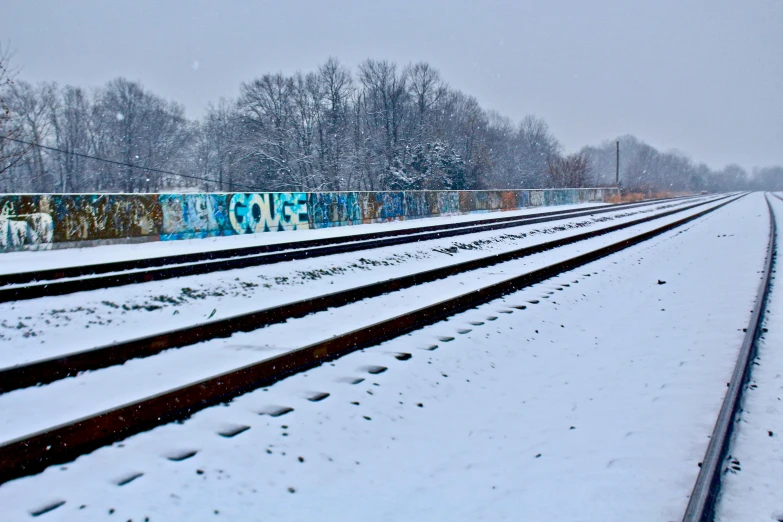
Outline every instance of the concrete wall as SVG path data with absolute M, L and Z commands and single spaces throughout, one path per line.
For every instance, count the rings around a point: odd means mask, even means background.
M 0 251 L 77 247 L 101 244 L 161 241 L 351 225 L 388 221 L 516 209 L 531 206 L 544 206 L 603 201 L 616 194 L 616 189 L 554 189 L 549 190 L 360 192 L 187 194 L 95 194 L 0 195 Z

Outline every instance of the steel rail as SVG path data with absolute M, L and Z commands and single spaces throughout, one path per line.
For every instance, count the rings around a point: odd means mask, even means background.
M 710 200 L 648 216 L 631 221 L 539 244 L 395 278 L 234 316 L 133 339 L 0 369 L 0 394 L 26 387 L 49 383 L 87 371 L 95 370 L 123 363 L 131 359 L 151 356 L 168 349 L 177 348 L 220 337 L 228 337 L 237 332 L 245 332 L 331 308 L 337 307 L 474 270 L 484 268 L 610 233 L 715 202 L 720 200 Z
M 0 303 L 73 293 L 215 272 L 371 249 L 487 231 L 498 230 L 574 217 L 614 212 L 620 209 L 655 205 L 668 200 L 657 200 L 653 202 L 619 205 L 591 210 L 562 211 L 506 218 L 495 218 L 499 222 L 486 224 L 480 221 L 439 225 L 409 229 L 259 246 L 213 252 L 208 252 L 131 261 L 124 261 L 97 265 L 0 275 Z M 140 265 L 157 263 L 159 259 L 179 260 L 180 264 L 145 268 Z M 231 257 L 219 258 L 228 252 L 235 252 Z M 127 270 L 138 270 L 121 272 L 113 271 L 123 267 Z M 11 284 L 26 284 L 20 287 Z M 78 277 L 71 280 L 65 277 Z
M 683 518 L 683 522 L 711 522 L 714 518 L 716 504 L 725 467 L 724 463 L 728 452 L 732 433 L 736 418 L 740 408 L 742 395 L 750 374 L 750 363 L 755 356 L 757 349 L 757 341 L 762 333 L 762 321 L 769 291 L 776 245 L 776 222 L 774 212 L 768 198 L 765 196 L 769 212 L 770 226 L 767 250 L 762 277 L 757 290 L 756 300 L 740 350 L 736 364 L 703 460 Z
M 307 370 L 351 352 L 381 343 L 550 278 L 663 234 L 712 212 L 738 199 L 735 198 L 651 230 L 597 249 L 425 307 L 256 363 L 54 427 L 10 441 L 0 446 L 0 483 L 39 472 L 52 464 L 68 462 L 81 455 L 136 434 L 173 421 L 185 419 L 198 410 L 230 400 L 239 395 L 274 383 L 292 374 Z

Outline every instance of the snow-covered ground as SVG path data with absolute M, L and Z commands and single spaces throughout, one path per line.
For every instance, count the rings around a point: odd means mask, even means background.
M 456 237 L 405 244 L 371 250 L 212 273 L 67 295 L 0 304 L 0 368 L 190 325 L 210 318 L 214 320 L 378 281 L 504 252 L 644 217 L 659 209 L 669 209 L 694 204 L 691 200 L 621 210 L 617 212 L 572 218 Z
M 511 211 L 478 213 L 349 226 L 334 227 L 321 229 L 303 230 L 215 237 L 198 239 L 109 245 L 79 248 L 14 252 L 0 254 L 0 273 L 28 272 L 56 268 L 87 265 L 201 252 L 209 252 L 230 249 L 334 237 L 343 237 L 356 234 L 414 229 L 434 225 L 471 222 L 533 214 L 602 207 L 608 206 L 602 203 L 586 203 L 575 205 L 563 205 L 548 207 L 533 207 Z
M 356 329 L 471 291 L 603 246 L 682 218 L 681 213 L 564 247 L 395 292 L 256 330 L 164 352 L 153 357 L 130 361 L 124 364 L 66 379 L 41 387 L 32 387 L 0 395 L 0 441 L 7 441 L 75 419 L 94 414 L 109 408 L 134 401 L 250 364 Z M 4 412 L 28 411 L 23 420 Z M 704 210 L 698 207 L 683 214 L 691 214 Z
M 47 520 L 372 520 L 678 520 L 682 515 L 730 376 L 753 301 L 766 246 L 767 216 L 763 196 L 755 193 L 682 228 L 523 291 L 241 397 L 224 406 L 206 409 L 184 423 L 164 426 L 31 477 L 0 485 L 0 508 L 6 520 L 28 520 L 32 512 L 60 502 L 66 502 L 40 518 Z M 383 307 L 345 307 L 308 318 L 238 336 L 223 341 L 224 353 L 248 351 L 260 357 L 272 350 L 306 344 L 311 335 L 323 337 L 350 321 L 376 320 L 405 308 L 395 294 L 379 300 Z M 605 244 L 596 239 L 485 270 L 480 281 L 502 278 Z M 0 396 L 0 415 L 24 424 L 46 401 L 15 402 L 28 389 Z M 410 292 L 404 299 L 420 305 L 454 291 L 447 285 Z M 90 382 L 88 378 L 174 354 L 197 353 L 194 346 L 58 383 Z M 277 419 L 265 414 L 282 405 L 295 410 Z M 451 285 L 468 291 L 471 278 L 449 279 Z M 60 405 L 76 413 L 85 395 Z M 367 371 L 378 365 L 389 369 L 379 375 Z M 330 395 L 321 401 L 310 401 L 318 392 Z M 218 435 L 248 428 L 232 437 Z M 176 375 L 193 369 L 180 365 Z
M 724 475 L 716 517 L 717 521 L 734 521 L 745 520 L 778 522 L 783 519 L 783 350 L 783 290 L 774 275 L 764 318 L 764 327 L 768 330 L 759 341 L 757 357 L 752 365 L 749 386 L 744 390 L 740 420 L 735 426 L 734 436 L 729 451 L 731 458 L 731 472 Z M 775 198 L 770 199 L 776 214 L 778 235 L 776 269 L 780 269 L 783 234 L 783 202 Z

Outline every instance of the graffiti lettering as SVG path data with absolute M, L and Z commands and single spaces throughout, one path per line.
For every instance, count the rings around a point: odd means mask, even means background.
M 558 205 L 582 202 L 599 202 L 616 195 L 616 189 L 557 189 L 551 190 L 483 191 L 340 192 L 302 193 L 164 194 L 38 195 L 0 195 L 0 252 L 84 245 L 87 241 L 131 242 L 149 240 L 174 240 L 340 226 L 447 215 L 515 209 L 531 206 Z
M 264 194 L 255 193 L 251 194 L 235 194 L 231 196 L 228 211 L 229 221 L 235 233 L 240 234 L 276 231 L 305 229 L 309 228 L 306 195 L 302 193 L 268 193 Z

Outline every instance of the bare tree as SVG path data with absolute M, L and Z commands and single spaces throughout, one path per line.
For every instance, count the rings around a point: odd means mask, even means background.
M 323 190 L 326 186 L 323 167 L 323 155 L 320 148 L 321 142 L 320 137 L 323 124 L 326 95 L 319 75 L 314 73 L 303 74 L 297 73 L 293 79 L 291 97 L 292 104 L 291 119 L 291 130 L 292 148 L 294 155 L 294 176 L 300 186 L 308 190 Z
M 783 190 L 783 167 L 779 166 L 774 166 L 770 167 L 754 168 L 752 179 L 754 188 L 758 190 L 768 190 L 779 191 Z
M 238 106 L 243 121 L 243 145 L 245 153 L 243 159 L 249 174 L 263 186 L 278 190 L 286 188 L 298 189 L 292 170 L 292 152 L 290 148 L 291 95 L 293 88 L 293 81 L 280 74 L 267 74 L 258 79 L 241 85 Z
M 199 139 L 199 156 L 202 163 L 202 172 L 204 177 L 217 180 L 216 186 L 219 191 L 234 191 L 233 184 L 238 173 L 236 171 L 238 159 L 241 152 L 240 147 L 241 127 L 240 118 L 234 104 L 222 98 L 216 106 L 210 104 L 198 133 Z
M 8 47 L 0 44 L 0 136 L 4 136 L 0 140 L 0 183 L 5 184 L 9 178 L 4 174 L 21 160 L 29 150 L 30 146 L 18 143 L 12 140 L 21 138 L 21 127 L 17 116 L 12 110 L 11 101 L 14 85 L 14 81 L 17 71 L 11 64 L 13 53 Z
M 487 182 L 491 187 L 511 189 L 519 187 L 519 166 L 514 147 L 514 137 L 516 133 L 515 125 L 510 118 L 505 117 L 494 111 L 490 111 L 487 115 L 487 141 L 491 154 L 492 167 Z
M 464 182 L 456 187 L 462 189 L 475 189 L 486 188 L 486 183 L 492 167 L 492 159 L 491 148 L 488 142 L 488 130 L 489 122 L 486 114 L 476 99 L 459 91 L 453 91 L 448 94 L 443 111 L 449 115 L 444 133 L 446 139 L 465 163 L 465 175 Z
M 359 79 L 362 85 L 361 100 L 361 115 L 365 123 L 365 130 L 368 134 L 366 143 L 375 159 L 372 171 L 368 173 L 371 178 L 370 184 L 388 184 L 405 161 L 406 150 L 404 145 L 403 124 L 406 119 L 408 107 L 407 75 L 403 72 L 399 72 L 395 63 L 368 59 L 359 66 Z
M 547 160 L 547 168 L 549 179 L 549 186 L 555 188 L 573 188 L 584 187 L 587 179 L 588 167 L 588 160 L 585 154 L 581 152 L 565 156 L 559 155 L 550 156 Z
M 325 96 L 323 122 L 319 130 L 319 135 L 321 155 L 321 166 L 327 183 L 331 189 L 336 190 L 355 186 L 353 181 L 356 170 L 353 164 L 355 160 L 350 154 L 351 112 L 351 104 L 354 88 L 350 71 L 339 63 L 335 58 L 329 58 L 325 64 L 318 69 Z
M 87 95 L 81 88 L 66 86 L 52 98 L 52 103 L 49 108 L 49 117 L 53 133 L 55 147 L 66 152 L 59 154 L 54 154 L 52 158 L 53 168 L 59 176 L 58 191 L 65 192 L 83 190 L 88 191 L 92 189 L 91 184 L 87 182 L 88 169 L 87 160 L 78 154 L 88 155 L 90 151 L 89 128 L 89 121 L 91 110 L 91 104 Z
M 12 112 L 16 114 L 17 134 L 25 143 L 42 144 L 48 139 L 52 129 L 49 115 L 54 102 L 56 86 L 52 84 L 41 84 L 34 86 L 26 82 L 20 81 L 11 85 L 9 100 Z M 36 192 L 44 192 L 51 191 L 53 185 L 50 172 L 47 165 L 44 151 L 40 147 L 30 146 L 23 157 L 11 171 L 11 186 L 16 190 L 28 190 Z
M 405 75 L 408 77 L 409 92 L 414 108 L 412 135 L 419 143 L 425 143 L 441 137 L 436 135 L 440 129 L 437 121 L 437 114 L 433 114 L 444 100 L 448 92 L 447 86 L 441 79 L 439 71 L 423 61 L 407 67 Z
M 560 147 L 557 141 L 551 133 L 545 121 L 532 115 L 528 115 L 520 123 L 515 141 L 515 151 L 518 158 L 519 170 L 518 184 L 522 186 L 537 187 L 543 187 L 547 186 L 548 159 L 559 155 Z
M 184 108 L 178 104 L 164 100 L 148 92 L 138 83 L 118 78 L 99 91 L 93 113 L 93 125 L 98 128 L 93 137 L 93 145 L 97 154 L 101 157 L 122 163 L 120 167 L 107 165 L 101 166 L 101 170 L 109 174 L 123 191 L 129 192 L 150 191 L 185 184 L 182 180 L 146 169 L 167 170 L 177 165 L 192 137 L 192 130 L 184 115 Z
M 544 120 L 530 115 L 518 123 L 482 108 L 477 99 L 449 87 L 435 68 L 423 61 L 400 68 L 395 62 L 367 59 L 354 74 L 332 57 L 312 73 L 267 74 L 241 85 L 237 102 L 221 100 L 198 122 L 187 120 L 183 107 L 152 94 L 138 83 L 120 77 L 91 92 L 72 86 L 15 82 L 8 49 L 0 47 L 0 132 L 7 137 L 37 144 L 33 146 L 6 139 L 0 140 L 0 189 L 7 191 L 84 191 L 233 190 L 245 184 L 276 191 L 518 188 L 608 186 L 615 184 L 615 144 L 613 140 L 566 156 Z M 662 152 L 630 135 L 619 138 L 622 158 L 620 177 L 624 189 L 642 192 L 746 189 L 783 186 L 781 171 L 771 168 L 755 171 L 752 177 L 735 164 L 716 172 L 675 150 Z M 203 179 L 197 180 L 158 171 L 189 172 Z

